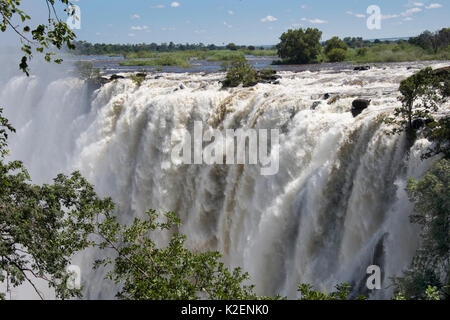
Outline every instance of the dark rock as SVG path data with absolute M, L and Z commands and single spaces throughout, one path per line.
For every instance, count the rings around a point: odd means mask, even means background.
M 416 119 L 412 121 L 411 125 L 413 129 L 417 130 L 425 126 L 425 125 L 430 123 L 434 121 L 431 119 Z
M 138 77 L 142 77 L 144 78 L 148 75 L 145 73 L 140 72 L 142 73 L 136 73 L 137 78 Z
M 102 85 L 106 84 L 110 82 L 110 79 L 109 79 L 105 77 L 100 77 L 99 80 L 100 85 Z
M 115 74 L 114 74 L 110 76 L 110 81 L 116 80 L 119 79 L 124 79 L 125 77 Z
M 330 94 L 329 93 L 325 93 L 323 96 L 323 100 L 328 100 L 330 98 Z
M 351 110 L 353 117 L 355 117 L 359 115 L 362 111 L 368 107 L 371 101 L 372 100 L 361 99 L 357 99 L 352 102 L 352 106 Z
M 441 77 L 449 76 L 450 74 L 450 66 L 446 66 L 448 67 L 444 67 L 433 70 L 433 74 L 434 74 Z
M 311 107 L 312 110 L 314 110 L 318 107 L 317 106 L 321 104 L 321 101 L 317 101 L 313 102 L 313 103 Z
M 354 71 L 366 71 L 370 69 L 372 67 L 368 66 L 356 66 L 355 68 L 354 66 Z

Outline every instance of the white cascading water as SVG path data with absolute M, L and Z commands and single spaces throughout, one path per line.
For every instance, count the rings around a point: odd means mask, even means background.
M 416 228 L 408 221 L 412 208 L 404 190 L 408 177 L 421 177 L 433 161 L 421 161 L 420 156 L 430 142 L 418 139 L 408 155 L 404 135 L 387 135 L 388 128 L 381 120 L 381 116 L 399 106 L 397 89 L 400 82 L 426 64 L 415 64 L 412 70 L 401 64 L 374 68 L 365 72 L 323 70 L 318 72 L 281 72 L 280 84 L 259 84 L 252 88 L 221 89 L 222 74 L 164 74 L 160 77 L 151 76 L 139 87 L 128 79 L 121 79 L 107 84 L 90 95 L 86 84 L 74 77 L 47 81 L 38 76 L 17 76 L 5 82 L 0 92 L 0 104 L 18 132 L 10 138 L 11 158 L 23 159 L 36 183 L 48 182 L 59 172 L 81 171 L 103 196 L 111 196 L 117 204 L 118 212 L 124 222 L 141 215 L 148 209 L 177 212 L 183 222 L 181 231 L 188 236 L 188 247 L 197 250 L 219 250 L 228 266 L 240 266 L 249 273 L 258 294 L 269 295 L 279 293 L 295 299 L 298 283 L 310 283 L 322 290 L 331 290 L 336 283 L 351 282 L 359 290 L 365 290 L 366 267 L 373 264 L 381 266 L 384 289 L 371 294 L 375 298 L 388 298 L 391 293 L 389 278 L 400 273 L 410 262 L 419 242 Z M 171 132 L 184 127 L 191 132 L 194 121 L 202 121 L 205 127 L 231 128 L 280 129 L 280 170 L 275 176 L 262 176 L 258 165 L 161 165 L 171 155 Z M 102 274 L 90 272 L 93 252 L 88 252 L 76 259 L 82 266 L 87 298 L 112 298 L 113 290 L 102 281 Z M 355 119 L 350 112 L 351 103 L 357 96 L 372 99 L 371 106 Z M 326 93 L 339 96 L 339 100 L 329 104 L 321 98 Z M 314 111 L 311 107 L 314 101 L 321 101 Z

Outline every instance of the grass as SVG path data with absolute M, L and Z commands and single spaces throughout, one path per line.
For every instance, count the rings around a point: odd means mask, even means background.
M 245 58 L 245 55 L 264 56 L 271 56 L 276 55 L 276 50 L 239 50 L 235 51 L 229 50 L 187 50 L 185 51 L 179 51 L 162 53 L 151 51 L 142 51 L 135 53 L 129 53 L 125 55 L 126 60 L 119 63 L 122 66 L 152 66 L 156 67 L 169 66 L 178 66 L 182 68 L 186 68 L 190 67 L 190 60 L 194 59 L 198 60 L 202 60 L 222 62 L 228 62 Z
M 246 55 L 260 56 L 277 56 L 276 50 L 254 50 L 242 49 L 240 50 L 191 50 L 170 52 L 162 53 L 150 51 L 142 51 L 135 53 L 130 53 L 125 56 L 126 60 L 118 63 L 123 66 L 148 66 L 160 68 L 164 66 L 177 66 L 183 68 L 188 68 L 192 59 L 228 63 L 235 60 L 244 59 Z M 436 54 L 427 51 L 417 46 L 406 43 L 399 44 L 395 43 L 386 44 L 382 43 L 373 45 L 364 50 L 353 49 L 349 48 L 346 55 L 345 62 L 362 63 L 389 62 L 424 61 L 425 60 L 450 60 L 450 47 L 441 50 Z M 327 60 L 323 53 L 318 56 L 318 62 L 326 62 Z
M 357 49 L 349 49 L 347 53 L 347 60 L 356 63 L 386 62 L 400 62 L 413 61 L 436 60 L 450 60 L 450 48 L 439 50 L 436 54 L 427 51 L 417 46 L 406 43 L 400 44 L 393 43 L 389 44 L 380 44 L 369 47 L 366 54 L 358 56 Z
M 244 55 L 251 55 L 260 57 L 263 56 L 277 56 L 277 50 L 250 50 L 246 49 L 248 50 L 244 50 L 242 51 L 246 54 Z
M 207 58 L 208 61 L 231 61 L 245 58 L 245 55 L 243 51 L 222 50 L 212 50 Z

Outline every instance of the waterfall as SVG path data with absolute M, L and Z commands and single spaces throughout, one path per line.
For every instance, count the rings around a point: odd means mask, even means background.
M 417 228 L 408 221 L 413 208 L 404 190 L 408 177 L 421 177 L 432 164 L 432 159 L 422 161 L 420 157 L 430 142 L 418 139 L 408 154 L 404 135 L 388 135 L 389 127 L 382 122 L 382 117 L 400 105 L 397 99 L 399 82 L 425 64 L 416 63 L 412 69 L 403 64 L 376 67 L 364 72 L 323 70 L 316 72 L 280 72 L 280 84 L 260 84 L 250 88 L 221 89 L 222 74 L 173 74 L 149 75 L 140 87 L 129 79 L 114 80 L 92 93 L 83 81 L 73 78 L 45 79 L 39 76 L 10 78 L 1 87 L 0 104 L 17 131 L 10 139 L 11 158 L 23 160 L 35 183 L 49 182 L 58 172 L 81 171 L 103 196 L 111 196 L 117 205 L 117 212 L 124 223 L 143 215 L 147 209 L 153 208 L 160 212 L 175 211 L 182 220 L 181 232 L 188 236 L 187 246 L 195 250 L 219 250 L 226 264 L 233 267 L 239 266 L 249 273 L 258 294 L 270 295 L 278 293 L 295 299 L 298 283 L 310 283 L 322 290 L 332 290 L 335 284 L 345 281 L 354 285 L 356 289 L 364 290 L 367 266 L 375 264 L 381 267 L 383 289 L 371 293 L 371 297 L 388 298 L 391 293 L 389 278 L 400 273 L 410 263 L 419 242 Z M 191 133 L 195 121 L 202 121 L 204 128 L 233 129 L 279 129 L 279 172 L 271 176 L 261 176 L 259 165 L 184 165 L 167 162 L 173 149 L 171 138 L 175 130 L 184 129 Z M 112 298 L 111 288 L 102 284 L 101 274 L 90 272 L 91 252 L 76 258 L 83 267 L 83 280 L 88 298 Z M 371 105 L 354 119 L 350 111 L 352 101 L 359 96 L 371 99 Z M 322 98 L 326 93 L 336 98 L 331 101 Z

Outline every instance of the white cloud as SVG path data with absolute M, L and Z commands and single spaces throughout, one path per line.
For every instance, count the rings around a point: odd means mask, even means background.
M 414 19 L 410 17 L 407 17 L 402 20 L 404 21 L 411 21 Z
M 261 22 L 274 22 L 278 20 L 278 19 L 270 15 L 269 15 L 266 17 L 261 19 Z
M 416 7 L 409 9 L 401 13 L 402 16 L 409 16 L 422 11 L 422 9 L 417 7 Z
M 231 28 L 232 28 L 232 25 L 228 24 L 225 20 L 224 24 L 226 27 Z
M 387 15 L 383 15 L 382 14 L 381 19 L 384 20 L 390 19 L 397 18 L 400 16 L 396 14 L 388 14 Z
M 423 2 L 420 2 L 409 0 L 407 4 L 404 6 L 409 7 L 421 7 L 425 5 Z
M 323 24 L 328 22 L 329 21 L 319 19 L 315 18 L 317 19 L 311 19 L 303 18 L 300 20 L 309 22 L 313 24 Z
M 147 30 L 149 29 L 149 27 L 144 25 L 145 26 L 132 26 L 131 29 L 132 30 L 138 31 Z
M 354 16 L 358 18 L 364 18 L 367 16 L 364 14 L 354 13 L 351 11 L 347 11 L 346 13 L 350 15 Z
M 131 17 L 131 19 L 140 19 L 141 18 L 140 15 L 136 14 L 133 14 Z
M 165 5 L 161 4 L 153 6 L 149 7 L 151 8 L 156 9 L 161 9 L 165 8 Z
M 428 9 L 434 9 L 443 7 L 441 4 L 437 3 L 433 3 L 428 6 L 425 7 Z
M 131 37 L 135 37 L 135 34 L 133 33 L 129 33 L 128 36 Z
M 226 12 L 230 15 L 234 15 L 234 11 L 230 10 L 229 10 Z
M 327 23 L 327 21 L 325 20 L 317 19 L 313 19 L 308 21 L 314 24 L 320 24 Z
M 180 3 L 178 2 L 172 2 L 170 6 L 174 8 L 181 6 L 180 5 Z
M 302 5 L 301 6 L 302 9 L 307 9 L 308 7 L 308 6 L 304 4 Z

